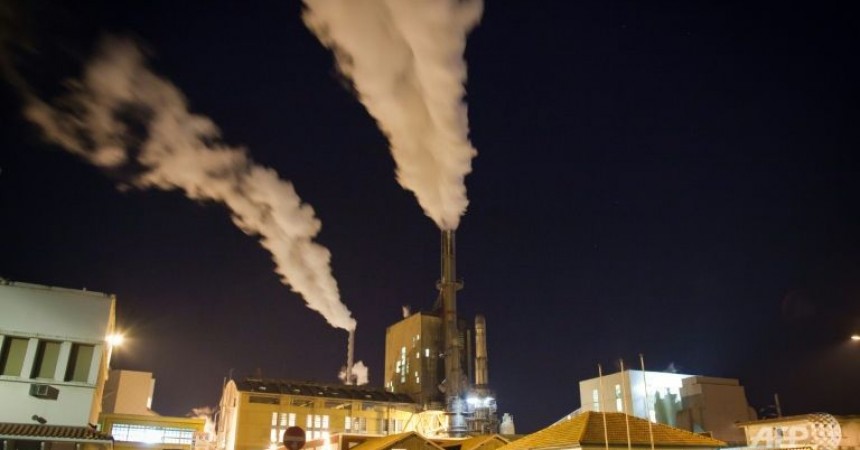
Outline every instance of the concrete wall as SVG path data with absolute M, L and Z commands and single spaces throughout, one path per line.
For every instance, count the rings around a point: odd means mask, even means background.
M 0 343 L 0 348 L 14 337 L 28 340 L 21 371 L 13 375 L 0 375 L 0 422 L 34 423 L 31 418 L 34 414 L 43 417 L 52 425 L 84 426 L 97 421 L 110 355 L 110 348 L 104 339 L 114 331 L 115 298 L 101 293 L 50 287 L 23 283 L 0 281 Z M 66 374 L 76 343 L 93 347 L 93 354 L 89 361 L 88 376 L 85 381 L 67 381 Z M 58 342 L 60 347 L 53 373 L 37 378 L 35 367 L 41 341 Z M 38 398 L 30 395 L 31 384 L 47 384 L 59 391 L 56 399 Z
M 122 370 L 111 370 L 105 386 L 105 393 L 103 401 L 103 413 L 154 415 L 151 406 L 153 397 L 155 380 L 150 372 Z
M 735 379 L 696 376 L 684 379 L 681 389 L 683 410 L 678 413 L 678 426 L 694 432 L 710 432 L 713 437 L 727 442 L 731 444 L 745 444 L 745 437 L 742 429 L 738 428 L 735 424 L 757 419 L 754 411 L 749 407 L 743 386 Z
M 444 359 L 439 356 L 443 351 L 442 320 L 436 316 L 416 313 L 387 328 L 386 334 L 384 382 L 387 391 L 410 395 L 417 403 L 426 404 L 439 397 L 438 385 L 444 377 Z

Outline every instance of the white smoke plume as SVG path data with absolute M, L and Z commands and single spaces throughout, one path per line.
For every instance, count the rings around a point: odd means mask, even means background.
M 97 55 L 86 65 L 82 79 L 70 81 L 68 95 L 50 105 L 30 95 L 25 110 L 26 117 L 41 127 L 46 139 L 110 172 L 124 173 L 123 182 L 141 189 L 182 190 L 191 200 L 220 202 L 231 210 L 233 222 L 246 234 L 259 237 L 261 245 L 271 253 L 282 282 L 303 296 L 309 308 L 318 312 L 334 327 L 350 330 L 357 324 L 342 301 L 330 267 L 330 251 L 311 240 L 320 232 L 321 224 L 310 205 L 302 203 L 291 183 L 281 179 L 274 170 L 255 164 L 242 148 L 229 146 L 221 142 L 219 129 L 209 118 L 189 112 L 185 97 L 175 85 L 147 69 L 142 51 L 130 41 L 115 39 L 104 40 Z
M 209 406 L 201 406 L 203 407 L 192 408 L 190 412 L 186 414 L 186 417 L 190 417 L 205 420 L 204 427 L 204 432 L 210 440 L 215 434 L 215 425 L 214 418 L 216 413 L 215 409 Z
M 466 106 L 463 100 L 465 93 L 466 65 L 463 57 L 467 33 L 479 22 L 484 4 L 478 0 L 305 0 L 304 21 L 323 44 L 334 51 L 340 71 L 352 80 L 361 101 L 389 139 L 393 156 L 397 166 L 397 180 L 404 188 L 413 192 L 427 215 L 443 230 L 456 229 L 468 203 L 464 179 L 471 170 L 471 160 L 477 154 L 468 139 L 468 122 Z
M 369 368 L 361 361 L 357 361 L 352 368 L 352 376 L 355 385 L 364 385 L 369 383 Z M 354 383 L 347 380 L 346 370 L 346 366 L 342 367 L 338 376 L 339 379 L 346 384 L 352 384 Z

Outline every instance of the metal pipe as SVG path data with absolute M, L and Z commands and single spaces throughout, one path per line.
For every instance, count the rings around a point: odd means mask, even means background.
M 450 415 L 449 422 L 449 434 L 458 437 L 466 434 L 466 425 L 463 413 L 463 401 L 462 396 L 465 390 L 461 358 L 461 341 L 458 328 L 456 306 L 456 292 L 463 287 L 456 277 L 456 255 L 455 232 L 451 230 L 441 230 L 441 255 L 440 268 L 441 276 L 437 286 L 442 297 L 442 307 L 445 353 L 445 371 L 446 375 L 445 388 L 447 410 Z
M 488 359 L 487 352 L 486 329 L 486 318 L 482 315 L 477 315 L 475 319 L 475 340 L 476 344 L 475 355 L 475 385 L 482 388 L 488 384 Z

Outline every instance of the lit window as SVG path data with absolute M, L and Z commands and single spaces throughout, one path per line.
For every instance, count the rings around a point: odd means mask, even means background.
M 277 423 L 278 413 L 274 412 L 272 414 L 272 421 L 271 425 L 276 427 Z
M 66 381 L 70 381 L 87 382 L 89 377 L 90 367 L 94 353 L 94 345 L 73 344 L 72 347 L 68 366 L 65 377 Z
M 429 357 L 430 355 L 430 350 L 429 348 L 425 348 L 425 357 Z
M 194 430 L 178 428 L 116 423 L 111 428 L 111 434 L 116 441 L 129 442 L 137 442 L 153 444 L 169 444 L 192 445 L 194 436 Z
M 8 337 L 4 338 L 2 351 L 0 351 L 0 375 L 20 376 L 22 371 L 24 358 L 28 344 L 28 339 L 24 338 Z
M 592 404 L 593 402 L 592 409 L 594 411 L 600 411 L 599 394 L 598 390 L 594 389 L 592 392 Z

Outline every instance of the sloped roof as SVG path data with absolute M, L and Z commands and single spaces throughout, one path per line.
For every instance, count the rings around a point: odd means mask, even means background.
M 611 447 L 627 447 L 627 423 L 629 422 L 631 444 L 635 446 L 650 446 L 649 421 L 622 413 L 603 413 L 588 411 L 557 423 L 537 432 L 526 436 L 500 448 L 500 450 L 517 450 L 568 447 L 578 447 L 584 445 L 605 445 L 605 434 Z M 659 423 L 651 423 L 655 446 L 664 447 L 670 446 L 715 448 L 727 446 L 725 442 Z M 606 419 L 606 435 L 604 431 L 604 414 Z
M 471 437 L 464 440 L 454 441 L 448 441 L 441 445 L 447 449 L 456 447 L 460 450 L 474 450 L 479 449 L 491 441 L 499 441 L 499 444 L 506 445 L 511 441 L 497 434 L 492 435 L 483 435 Z
M 235 380 L 238 391 L 245 392 L 275 394 L 348 399 L 398 403 L 414 404 L 413 400 L 407 395 L 388 392 L 383 389 L 363 386 L 356 386 L 340 384 L 329 384 L 276 379 L 247 378 L 243 380 Z
M 429 440 L 420 434 L 415 432 L 408 432 L 404 433 L 394 434 L 368 440 L 352 448 L 351 450 L 383 450 L 409 438 L 414 436 L 426 442 L 426 446 L 440 450 L 444 450 L 443 448 Z
M 32 424 L 0 423 L 0 439 L 35 440 L 87 442 L 100 442 L 104 443 L 113 442 L 112 436 L 92 429 L 88 427 L 62 426 L 52 425 Z

